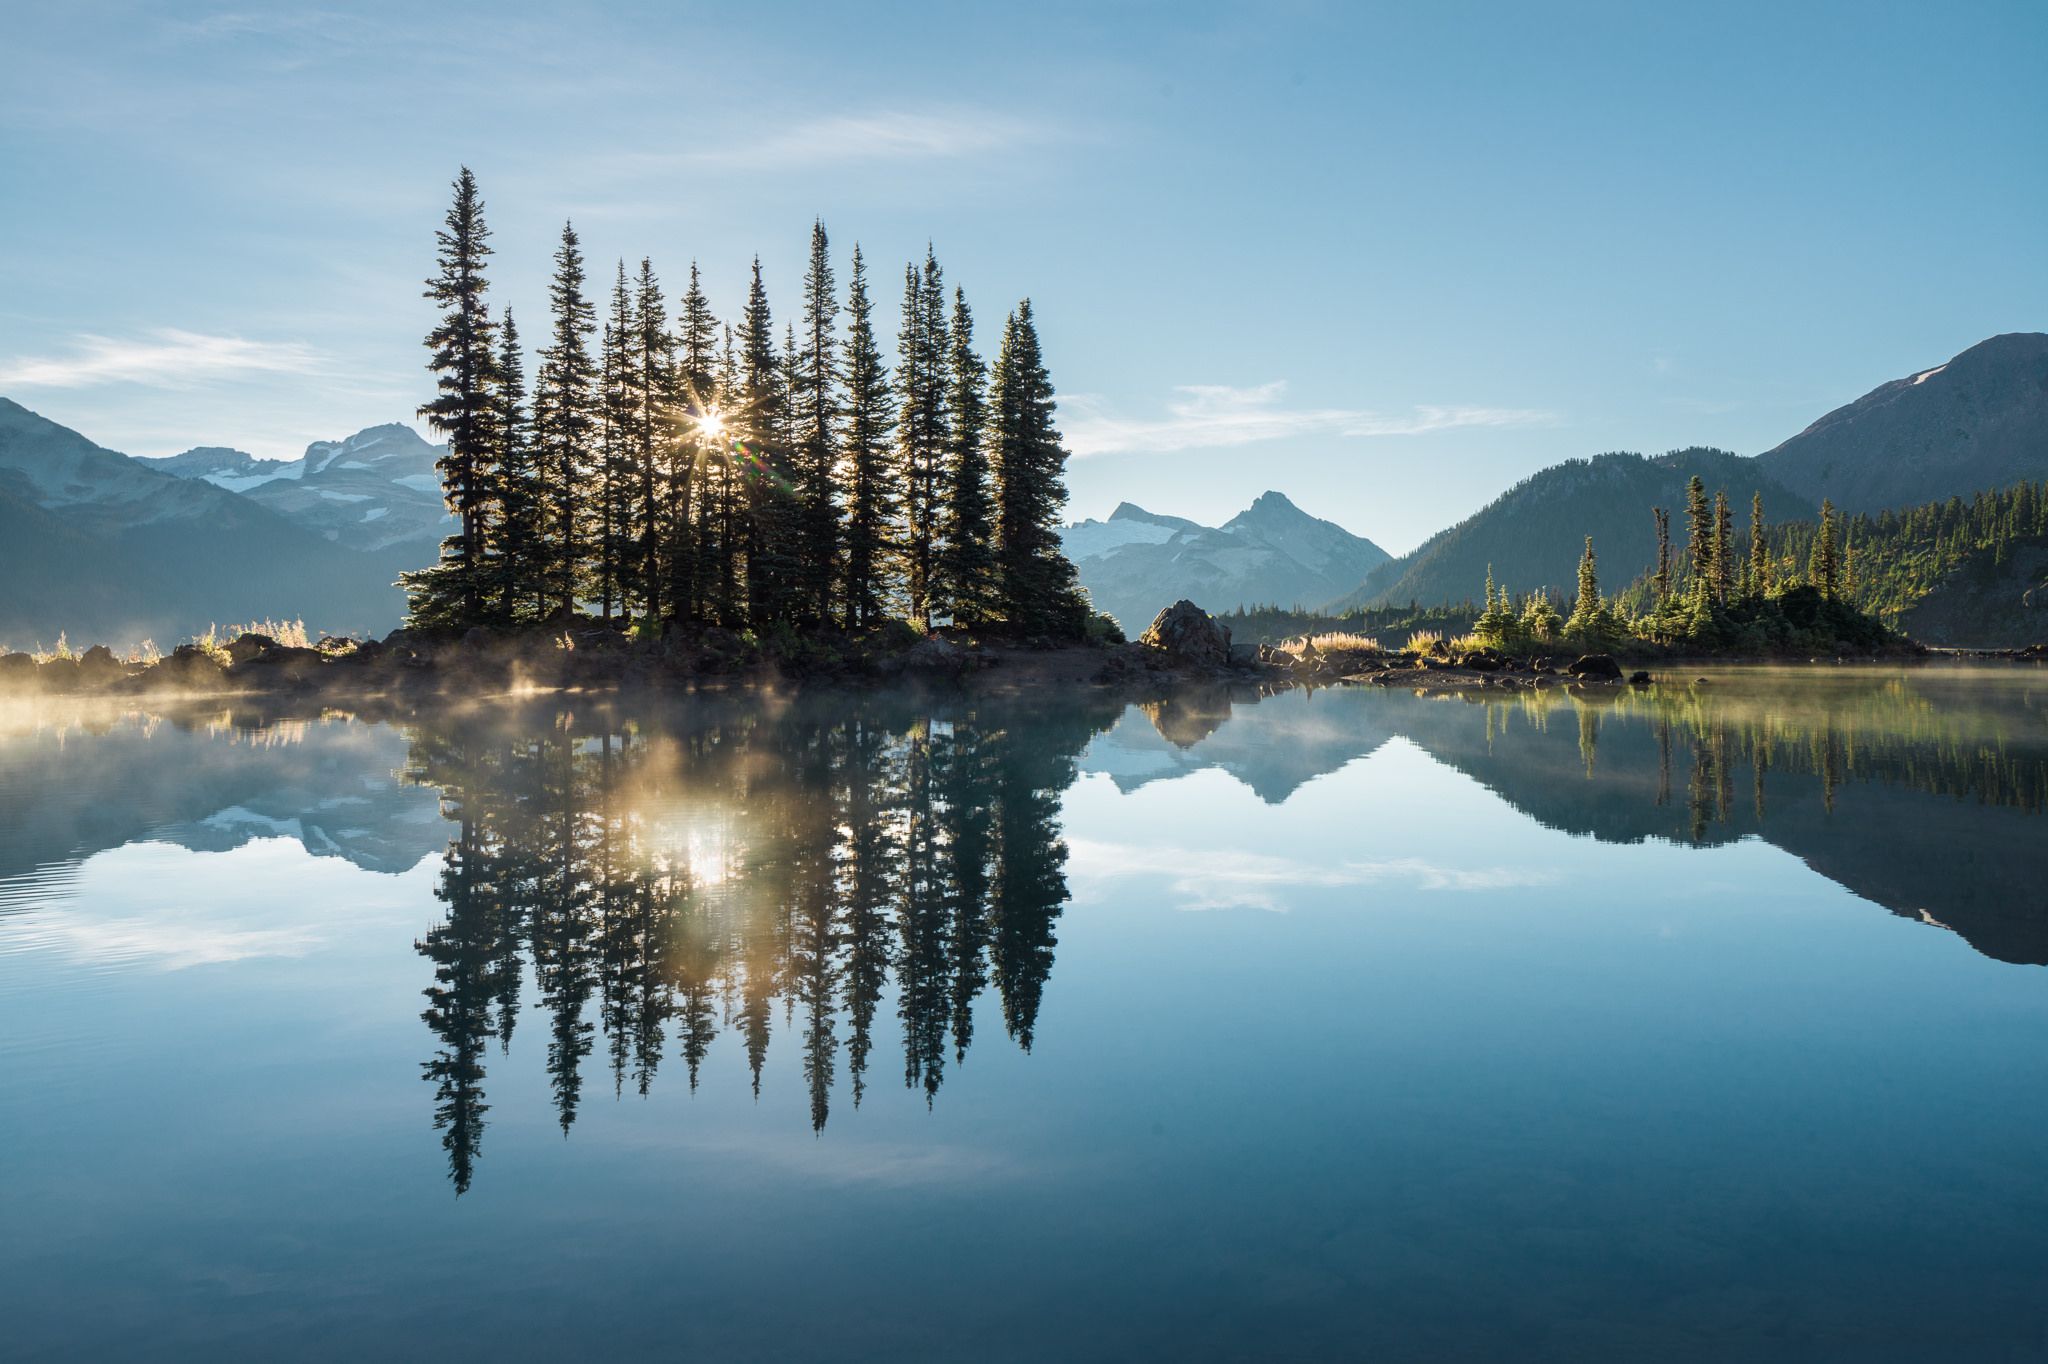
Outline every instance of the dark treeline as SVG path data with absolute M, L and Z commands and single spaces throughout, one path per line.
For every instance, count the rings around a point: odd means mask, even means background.
M 1599 587 L 1598 561 L 1592 536 L 1585 536 L 1576 592 L 1560 607 L 1544 590 L 1518 597 L 1488 576 L 1485 588 L 1486 609 L 1474 624 L 1474 634 L 1488 645 L 1514 651 L 1537 649 L 1560 642 L 1583 648 L 1622 649 L 1641 644 L 1698 653 L 1778 654 L 1847 648 L 1882 649 L 1899 643 L 1893 632 L 1851 602 L 1840 516 L 1825 502 L 1804 561 L 1775 553 L 1761 493 L 1750 494 L 1746 531 L 1738 531 L 1735 508 L 1725 490 L 1710 494 L 1697 474 L 1687 481 L 1683 546 L 1674 542 L 1669 508 L 1646 508 L 1655 528 L 1655 558 L 1646 571 L 1619 594 L 1605 597 Z
M 771 631 L 873 628 L 892 618 L 1070 639 L 1083 634 L 1089 611 L 1058 541 L 1066 459 L 1029 299 L 1008 313 L 992 365 L 981 359 L 965 291 L 948 288 L 935 255 L 906 266 L 894 365 L 882 353 L 866 261 L 855 246 L 842 295 L 823 224 L 813 226 L 800 310 L 777 331 L 756 257 L 744 306 L 735 322 L 714 318 L 695 264 L 674 309 L 650 259 L 618 267 L 607 301 L 594 296 L 577 234 L 566 224 L 554 259 L 548 325 L 530 380 L 512 311 L 493 314 L 487 299 L 488 231 L 476 182 L 466 167 L 457 179 L 427 294 L 443 312 L 427 339 L 438 395 L 419 411 L 449 447 L 439 466 L 447 502 L 459 522 L 435 566 L 405 576 L 415 626 L 558 624 L 586 613 L 654 635 L 680 625 Z
M 548 1017 L 547 1067 L 565 1133 L 582 1103 L 586 1063 L 602 1046 L 614 1093 L 645 1092 L 671 1053 L 696 1087 L 701 1063 L 722 1030 L 737 1035 L 758 1087 L 779 1012 L 800 1055 L 815 1128 L 824 1127 L 840 1071 L 858 1105 L 868 1079 L 877 1015 L 894 997 L 904 1083 L 931 1098 L 971 1045 L 976 1000 L 993 989 L 1009 1036 L 1029 1049 L 1055 947 L 1054 923 L 1067 896 L 1057 805 L 1088 737 L 1113 721 L 1117 708 L 982 714 L 965 705 L 948 719 L 876 702 L 852 710 L 799 704 L 771 715 L 758 706 L 696 715 L 673 729 L 602 719 L 522 727 L 495 716 L 450 721 L 414 731 L 407 778 L 441 788 L 445 813 L 455 824 L 439 886 L 444 918 L 417 945 L 435 969 L 424 1018 L 439 1044 L 424 1068 L 457 1190 L 469 1186 L 484 1125 L 487 1054 L 508 1048 L 526 999 Z
M 1841 592 L 1860 608 L 1887 619 L 1896 619 L 1967 565 L 1981 565 L 1993 571 L 2003 568 L 2016 548 L 2048 545 L 2048 483 L 2023 482 L 2003 491 L 1980 492 L 1967 501 L 1957 497 L 1912 508 L 1857 515 L 1835 526 L 1831 537 L 1839 540 Z M 1812 562 L 1822 551 L 1824 528 L 1811 521 L 1793 521 L 1770 528 L 1770 558 L 1784 565 Z

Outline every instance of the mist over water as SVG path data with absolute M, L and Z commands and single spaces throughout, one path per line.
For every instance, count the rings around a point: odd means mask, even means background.
M 1375 687 L 1259 695 L 1186 691 L 1159 703 L 874 695 L 443 705 L 395 716 L 29 702 L 0 711 L 0 1280 L 23 1356 L 523 1357 L 633 1351 L 735 1358 L 892 1357 L 1352 1356 L 2021 1358 L 2048 1347 L 2036 1289 L 2048 1265 L 2048 825 L 2048 674 L 2028 670 L 1725 670 L 1648 690 L 1426 698 Z

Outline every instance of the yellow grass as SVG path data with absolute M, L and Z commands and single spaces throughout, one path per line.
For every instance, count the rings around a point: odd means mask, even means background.
M 1403 651 L 1414 654 L 1440 653 L 1444 645 L 1444 634 L 1439 631 L 1424 630 L 1414 632 L 1403 646 Z
M 1308 642 L 1321 652 L 1356 650 L 1378 651 L 1381 647 L 1377 638 L 1346 632 L 1332 632 L 1312 636 Z

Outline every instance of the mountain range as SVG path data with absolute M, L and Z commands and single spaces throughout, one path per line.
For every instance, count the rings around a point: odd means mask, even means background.
M 367 552 L 331 540 L 315 528 L 239 492 L 110 450 L 9 400 L 0 397 L 0 584 L 0 641 L 11 647 L 54 643 L 61 632 L 80 643 L 104 641 L 125 648 L 151 637 L 166 647 L 217 622 L 303 618 L 311 630 L 381 630 L 396 624 L 403 612 L 403 597 L 393 585 L 399 570 L 431 560 L 412 546 Z
M 1741 522 L 1756 491 L 1772 521 L 1812 518 L 1822 497 L 1849 512 L 1913 505 L 2048 477 L 2048 334 L 1995 335 L 1941 364 L 1883 384 L 1757 457 L 1699 447 L 1651 457 L 1619 452 L 1566 461 L 1529 477 L 1480 510 L 1399 557 L 1270 491 L 1216 528 L 1124 502 L 1107 518 L 1067 525 L 1062 540 L 1094 602 L 1134 634 L 1161 608 L 1185 596 L 1216 612 L 1257 604 L 1317 608 L 1441 603 L 1477 597 L 1490 565 L 1498 581 L 1514 589 L 1571 589 L 1584 535 L 1593 535 L 1609 587 L 1640 573 L 1654 555 L 1653 505 L 1681 514 L 1689 476 L 1728 492 Z M 133 459 L 0 397 L 0 584 L 0 646 L 53 643 L 58 633 L 125 646 L 148 636 L 169 643 L 218 622 L 302 617 L 311 630 L 383 632 L 403 616 L 397 573 L 430 563 L 448 522 L 433 468 L 440 451 L 406 425 L 374 426 L 342 440 L 314 442 L 298 460 L 263 459 L 223 446 L 201 446 L 164 459 Z M 1937 604 L 1961 643 L 2011 642 L 2013 605 L 2039 586 L 2038 554 L 1994 565 Z
M 409 426 L 390 424 L 365 429 L 343 440 L 314 442 L 298 460 L 263 459 L 226 447 L 199 447 L 151 463 L 183 479 L 196 479 L 242 495 L 337 543 L 359 550 L 375 551 L 414 543 L 430 557 L 454 519 L 446 511 L 435 466 L 446 447 L 431 445 Z
M 1188 519 L 1151 513 L 1129 502 L 1121 503 L 1105 521 L 1086 520 L 1064 528 L 1063 545 L 1097 609 L 1112 615 L 1131 634 L 1141 631 L 1162 608 L 1186 597 L 1213 611 L 1265 604 L 1313 606 L 1343 592 L 1390 557 L 1371 541 L 1303 511 L 1281 493 L 1270 490 L 1220 527 L 1208 528 Z

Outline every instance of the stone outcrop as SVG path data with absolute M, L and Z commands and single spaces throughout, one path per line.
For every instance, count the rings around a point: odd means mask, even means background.
M 1141 637 L 1140 644 L 1164 652 L 1184 661 L 1206 663 L 1224 666 L 1231 662 L 1230 632 L 1191 601 L 1183 599 L 1161 611 Z

